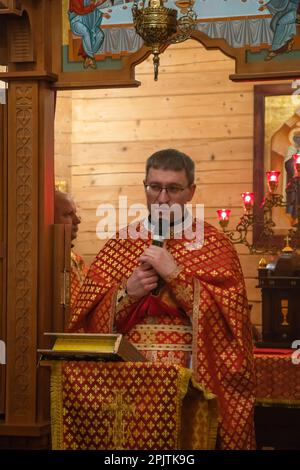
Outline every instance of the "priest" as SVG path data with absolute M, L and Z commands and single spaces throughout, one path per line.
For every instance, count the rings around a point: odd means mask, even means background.
M 144 185 L 149 215 L 147 219 L 132 225 L 107 242 L 92 264 L 73 310 L 69 326 L 69 332 L 98 332 L 105 333 L 118 332 L 124 334 L 149 360 L 174 363 L 193 368 L 195 379 L 203 386 L 217 396 L 219 405 L 218 449 L 251 449 L 255 448 L 253 418 L 255 395 L 255 383 L 252 353 L 251 325 L 244 281 L 239 259 L 230 241 L 215 228 L 208 224 L 193 218 L 186 208 L 195 191 L 194 175 L 195 169 L 193 159 L 175 149 L 165 149 L 155 153 L 147 160 Z M 202 238 L 202 226 L 205 232 Z
M 80 254 L 74 251 L 74 243 L 77 237 L 78 231 L 78 226 L 81 222 L 81 218 L 77 215 L 77 209 L 73 197 L 69 194 L 56 190 L 54 204 L 55 209 L 54 218 L 55 224 L 66 224 L 71 226 L 71 285 L 70 294 L 71 306 L 75 305 L 77 296 L 79 292 L 85 276 L 87 273 L 87 267 L 83 259 Z

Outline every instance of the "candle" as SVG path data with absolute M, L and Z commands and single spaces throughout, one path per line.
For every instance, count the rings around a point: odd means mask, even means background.
M 244 192 L 241 194 L 242 198 L 245 212 L 246 211 L 247 212 L 251 211 L 254 201 L 254 193 L 252 192 Z
M 277 187 L 278 187 L 279 177 L 281 173 L 280 171 L 276 171 L 272 170 L 266 172 L 267 179 L 269 191 L 272 193 L 276 191 Z
M 298 177 L 300 177 L 300 154 L 298 153 L 297 153 L 293 155 L 294 163 L 295 176 Z
M 229 218 L 231 211 L 230 209 L 220 209 L 216 211 L 218 215 L 219 223 L 220 225 L 223 229 L 227 227 L 229 220 Z

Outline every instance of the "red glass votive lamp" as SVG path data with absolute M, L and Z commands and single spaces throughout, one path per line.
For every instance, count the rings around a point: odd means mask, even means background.
M 229 218 L 231 211 L 230 209 L 220 209 L 216 211 L 218 215 L 219 224 L 223 229 L 226 228 L 229 222 Z
M 296 177 L 300 177 L 300 153 L 297 153 L 293 155 L 294 163 L 295 178 Z
M 244 192 L 241 194 L 242 198 L 245 212 L 249 213 L 252 209 L 254 201 L 254 193 L 252 192 Z
M 267 171 L 266 173 L 269 191 L 270 193 L 274 193 L 277 189 L 279 180 L 279 177 L 281 173 L 280 171 L 276 171 L 272 170 L 273 171 Z

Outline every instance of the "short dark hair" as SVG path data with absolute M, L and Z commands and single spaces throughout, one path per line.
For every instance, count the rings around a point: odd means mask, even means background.
M 176 171 L 180 171 L 185 170 L 189 185 L 194 184 L 195 170 L 195 165 L 193 160 L 187 155 L 175 149 L 164 149 L 154 153 L 147 159 L 146 166 L 146 178 L 148 175 L 150 168 Z

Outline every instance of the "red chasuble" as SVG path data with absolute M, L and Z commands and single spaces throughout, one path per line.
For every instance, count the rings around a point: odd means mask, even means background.
M 216 394 L 219 402 L 220 416 L 218 447 L 222 449 L 254 449 L 254 438 L 253 414 L 255 398 L 255 380 L 253 364 L 251 325 L 244 281 L 238 257 L 232 245 L 227 238 L 211 225 L 204 223 L 204 243 L 202 247 L 188 240 L 171 238 L 166 243 L 167 249 L 173 256 L 179 268 L 178 273 L 165 283 L 157 296 L 149 295 L 137 301 L 122 292 L 122 287 L 132 272 L 139 264 L 139 258 L 151 241 L 148 232 L 144 238 L 111 239 L 100 252 L 91 266 L 72 313 L 69 331 L 96 332 L 108 333 L 115 331 L 123 333 L 149 360 L 176 363 L 188 367 L 192 367 L 197 381 L 208 390 Z
M 77 253 L 76 254 L 72 249 L 71 252 L 71 307 L 75 307 L 77 299 L 79 293 L 85 277 L 88 271 L 88 269 L 84 262 L 83 258 Z
M 96 7 L 97 6 L 93 3 L 89 3 L 91 4 L 84 6 L 84 1 L 82 0 L 69 0 L 69 11 L 72 12 L 73 12 L 79 15 L 84 15 L 94 11 Z

